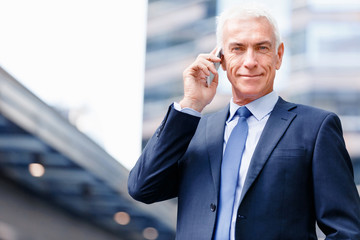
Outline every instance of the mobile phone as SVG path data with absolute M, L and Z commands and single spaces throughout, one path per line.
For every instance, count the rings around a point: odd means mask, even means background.
M 207 85 L 209 86 L 212 82 L 215 76 L 211 71 L 209 77 L 208 75 L 206 82 L 207 80 Z M 215 55 L 220 58 L 221 58 L 222 52 L 220 47 L 216 52 Z M 216 70 L 218 70 L 220 65 L 220 62 L 214 62 L 214 67 L 215 65 Z

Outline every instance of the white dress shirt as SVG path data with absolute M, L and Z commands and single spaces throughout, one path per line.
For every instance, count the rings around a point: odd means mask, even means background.
M 235 227 L 237 216 L 237 211 L 240 204 L 240 199 L 243 187 L 253 154 L 269 116 L 275 105 L 278 99 L 278 94 L 274 91 L 270 93 L 246 105 L 245 105 L 252 114 L 247 120 L 248 126 L 248 134 L 241 162 L 239 173 L 238 182 L 236 187 L 235 198 L 235 202 L 232 216 L 232 220 L 230 228 L 230 239 L 233 240 L 235 239 Z M 240 106 L 230 101 L 230 114 L 228 119 L 226 122 L 224 137 L 224 145 L 223 149 L 225 150 L 226 144 L 231 132 L 236 125 L 238 121 L 239 117 L 234 115 Z
M 239 171 L 238 183 L 237 183 L 235 195 L 235 202 L 233 211 L 232 216 L 232 220 L 230 228 L 230 239 L 235 240 L 235 227 L 237 216 L 237 211 L 240 204 L 240 199 L 243 187 L 253 154 L 261 135 L 267 121 L 278 99 L 278 95 L 274 90 L 268 94 L 245 105 L 252 114 L 247 120 L 248 126 L 248 134 L 243 154 Z M 224 135 L 224 139 L 223 152 L 224 152 L 228 139 L 233 129 L 236 125 L 238 121 L 239 117 L 238 116 L 234 116 L 237 110 L 240 106 L 234 103 L 231 98 L 230 105 L 230 113 L 226 123 Z M 174 108 L 179 111 L 180 111 L 196 116 L 201 116 L 200 113 L 192 109 L 187 108 L 181 109 L 181 107 L 178 103 L 174 103 Z

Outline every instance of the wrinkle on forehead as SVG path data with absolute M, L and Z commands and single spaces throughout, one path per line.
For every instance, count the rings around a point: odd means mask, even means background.
M 271 46 L 275 46 L 275 40 L 276 42 L 275 36 L 272 25 L 268 21 L 265 17 L 246 17 L 244 18 L 228 19 L 225 23 L 223 30 L 224 42 L 228 45 L 229 43 L 250 44 L 248 43 L 257 44 L 266 41 L 271 42 Z

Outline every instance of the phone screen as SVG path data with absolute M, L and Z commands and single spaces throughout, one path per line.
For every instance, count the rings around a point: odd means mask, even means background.
M 214 74 L 210 72 L 210 74 L 207 78 L 207 85 L 209 86 L 212 82 L 215 76 Z M 220 58 L 221 58 L 222 52 L 221 53 L 221 48 L 219 48 L 216 53 L 216 56 Z M 216 70 L 218 70 L 220 65 L 220 62 L 214 62 L 214 63 Z

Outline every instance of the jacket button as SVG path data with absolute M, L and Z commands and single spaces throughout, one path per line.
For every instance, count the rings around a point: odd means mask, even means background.
M 246 219 L 246 216 L 242 215 L 238 215 L 238 218 L 242 219 Z
M 217 211 L 216 210 L 216 205 L 212 203 L 210 205 L 210 210 L 213 212 Z

